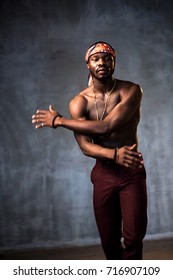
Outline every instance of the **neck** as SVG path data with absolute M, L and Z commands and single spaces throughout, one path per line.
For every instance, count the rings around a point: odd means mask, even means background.
M 104 95 L 105 94 L 111 90 L 115 82 L 115 79 L 112 77 L 109 78 L 105 80 L 101 80 L 95 79 L 93 77 L 93 90 L 94 92 L 98 92 Z

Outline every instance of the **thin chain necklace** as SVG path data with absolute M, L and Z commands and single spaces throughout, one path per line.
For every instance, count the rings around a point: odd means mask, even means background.
M 98 106 L 97 104 L 96 95 L 94 91 L 93 89 L 94 98 L 94 101 L 96 113 L 97 119 L 99 121 L 103 120 L 104 114 L 105 116 L 106 111 L 110 98 L 110 96 L 114 89 L 116 85 L 116 79 L 114 79 L 114 83 L 112 88 L 110 92 L 108 94 L 105 102 L 104 103 L 104 108 L 102 113 L 100 117 L 99 116 Z

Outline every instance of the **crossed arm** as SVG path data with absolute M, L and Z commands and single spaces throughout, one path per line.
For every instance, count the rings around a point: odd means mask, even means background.
M 54 124 L 56 127 L 61 126 L 65 128 L 73 131 L 77 133 L 88 135 L 103 135 L 108 134 L 114 131 L 129 121 L 140 105 L 142 96 L 142 91 L 138 85 L 133 85 L 128 91 L 124 91 L 123 94 L 122 99 L 107 116 L 104 120 L 101 121 L 76 119 L 56 118 Z M 38 110 L 34 116 L 33 114 L 33 123 L 43 123 L 45 127 L 48 126 L 52 127 L 52 120 L 56 113 L 43 110 Z M 73 112 L 77 111 L 79 106 L 85 106 L 82 96 L 76 96 L 78 100 L 74 102 L 73 106 L 74 106 Z M 39 128 L 43 125 L 37 124 L 35 128 Z
M 135 85 L 134 84 L 128 92 L 124 92 L 124 97 L 120 103 L 113 109 L 103 121 L 96 121 L 86 120 L 85 115 L 84 108 L 86 108 L 85 99 L 78 95 L 71 103 L 70 110 L 73 119 L 69 119 L 58 117 L 55 120 L 55 126 L 62 126 L 75 132 L 75 136 L 78 143 L 81 149 L 85 155 L 96 158 L 113 159 L 114 157 L 114 149 L 105 148 L 93 143 L 90 137 L 92 135 L 101 135 L 110 133 L 121 126 L 129 120 L 140 106 L 142 94 L 139 86 Z M 140 153 L 136 152 L 136 144 L 130 147 L 125 146 L 125 147 L 119 149 L 119 163 L 125 166 L 130 167 L 134 167 L 143 163 Z M 38 110 L 34 116 L 33 114 L 32 121 L 33 123 L 37 123 L 36 128 L 42 127 L 41 122 L 46 126 L 52 127 L 52 121 L 58 113 L 50 106 L 48 111 L 42 110 Z
M 91 137 L 77 133 L 74 133 L 76 140 L 78 143 L 83 153 L 87 156 L 95 158 L 104 159 L 109 159 L 113 160 L 115 155 L 115 149 L 107 148 L 101 146 L 97 144 L 93 143 Z M 137 152 L 137 145 L 135 144 L 132 146 L 125 146 L 121 148 L 119 148 L 118 153 L 118 157 L 116 160 L 117 163 L 124 166 L 131 168 L 142 167 L 143 163 L 143 161 L 141 153 Z M 70 106 L 70 112 L 73 119 L 82 121 L 86 120 L 85 116 L 82 115 L 80 111 L 73 110 L 73 106 Z

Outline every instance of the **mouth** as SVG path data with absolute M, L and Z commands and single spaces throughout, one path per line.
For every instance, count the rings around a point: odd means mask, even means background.
M 99 73 L 102 72 L 103 73 L 107 72 L 107 69 L 105 68 L 100 68 L 96 71 Z

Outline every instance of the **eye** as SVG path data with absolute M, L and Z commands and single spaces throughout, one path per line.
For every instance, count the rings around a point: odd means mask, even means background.
M 105 61 L 112 61 L 111 56 L 107 56 L 103 59 L 105 59 Z
M 94 57 L 91 57 L 91 60 L 95 62 L 99 60 L 100 59 L 96 56 L 92 56 Z

